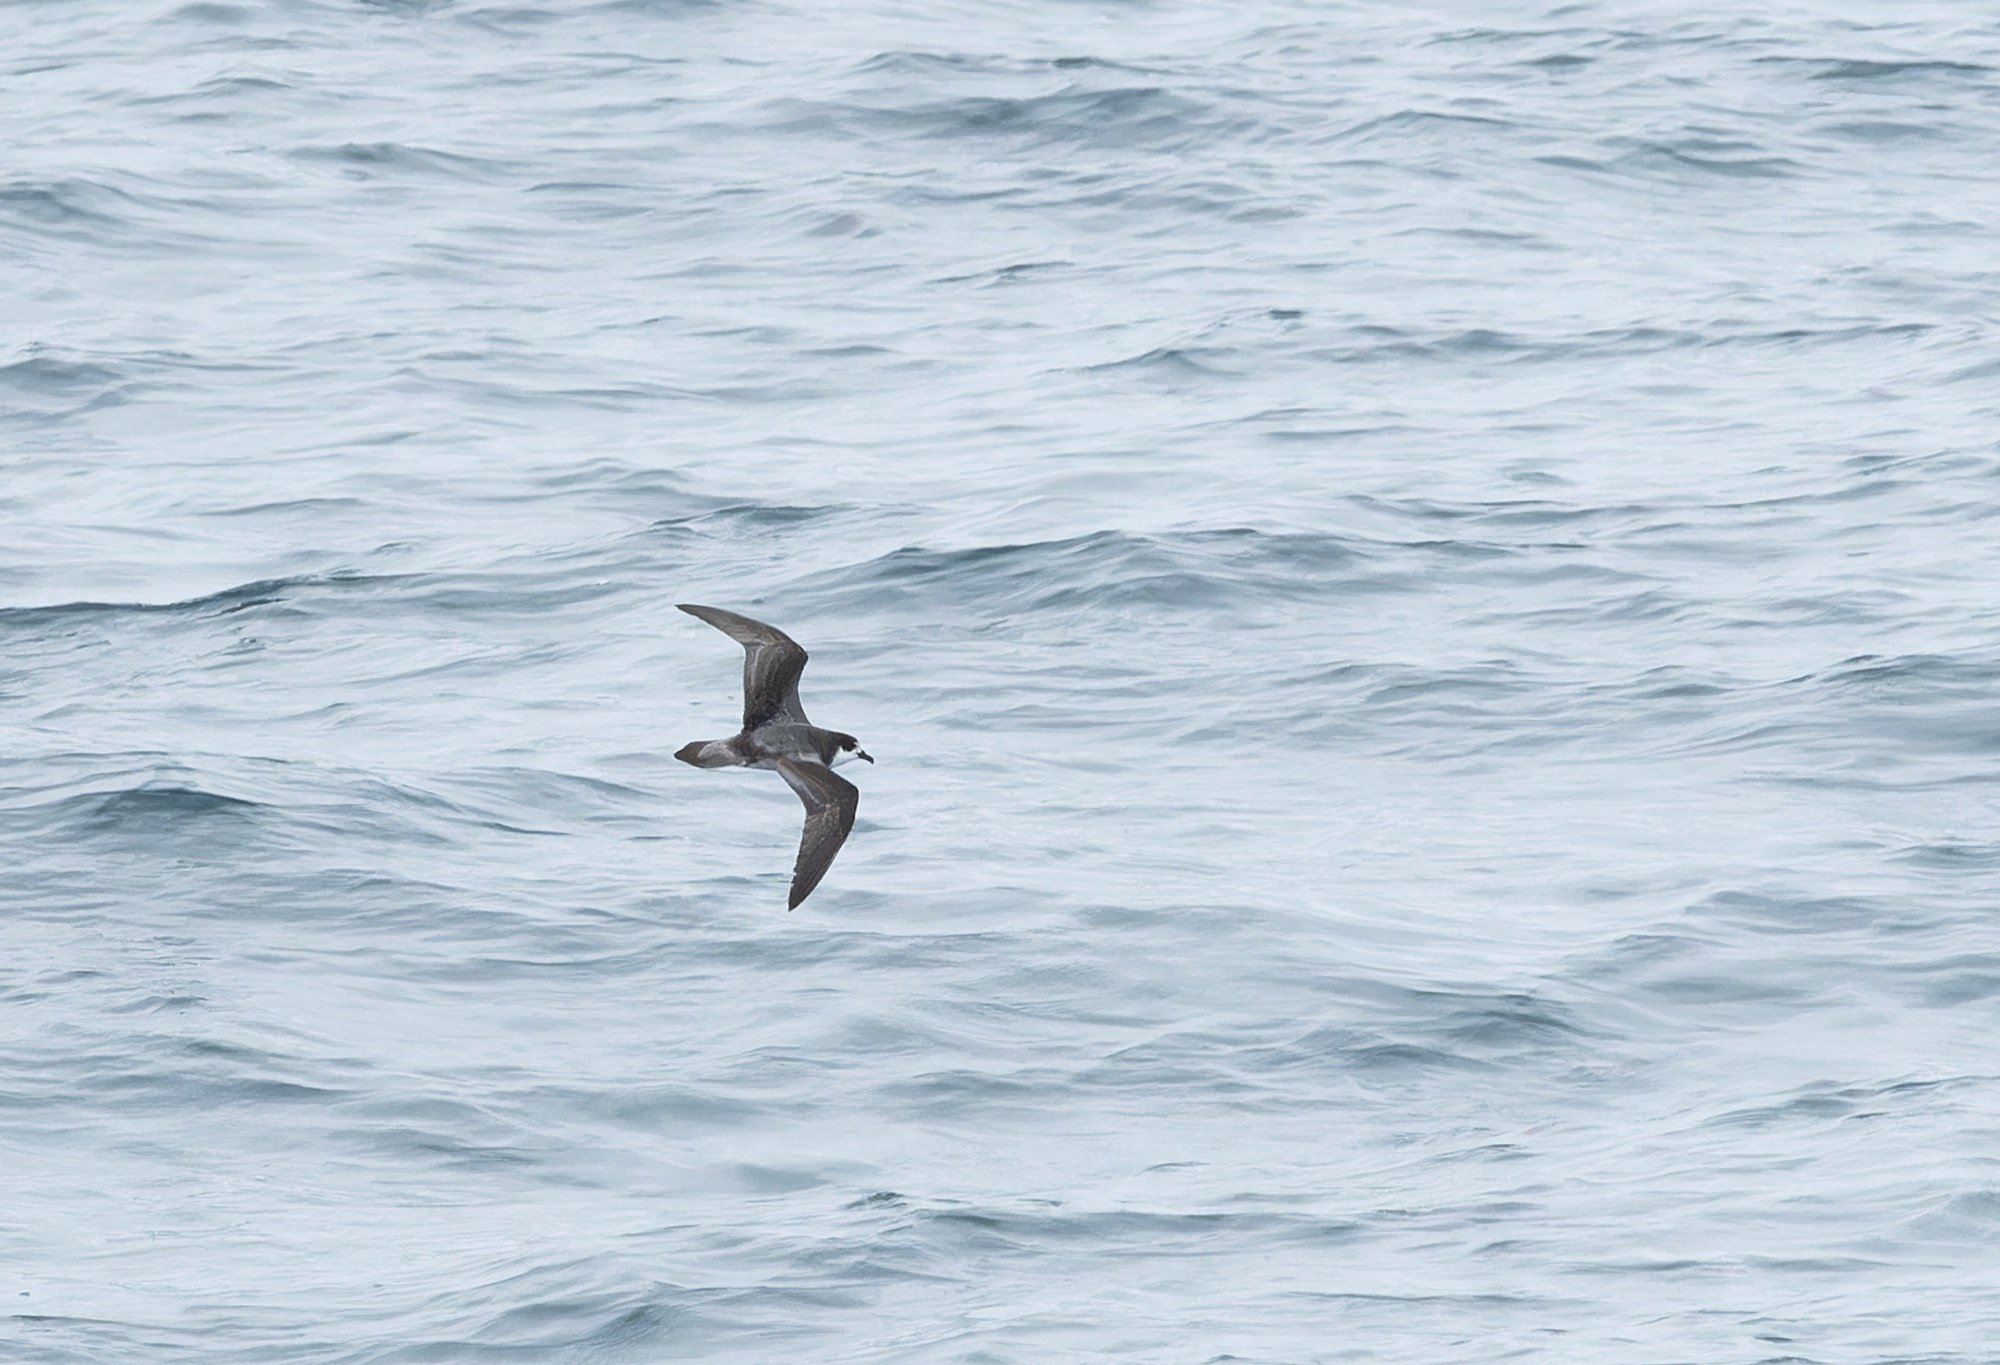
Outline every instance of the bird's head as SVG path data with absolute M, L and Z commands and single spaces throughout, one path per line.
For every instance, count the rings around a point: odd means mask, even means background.
M 872 757 L 859 747 L 858 739 L 850 735 L 841 734 L 837 736 L 838 748 L 829 765 L 836 767 L 842 763 L 856 758 L 873 763 Z

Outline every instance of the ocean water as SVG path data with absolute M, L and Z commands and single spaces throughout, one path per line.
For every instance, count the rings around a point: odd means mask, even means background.
M 14 0 L 0 18 L 0 1359 L 10 1362 L 1312 1361 L 1989 1362 L 2000 1357 L 2000 22 L 1966 4 L 952 3 L 641 0 Z M 671 751 L 735 728 L 740 652 L 678 601 L 768 618 L 807 645 L 806 707 L 871 750 L 854 837 L 805 906 L 783 909 L 802 809 L 769 773 L 694 771 Z

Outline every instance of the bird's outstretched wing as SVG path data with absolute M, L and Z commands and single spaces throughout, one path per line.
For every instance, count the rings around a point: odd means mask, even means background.
M 823 765 L 778 759 L 775 768 L 800 797 L 807 812 L 787 908 L 795 910 L 820 882 L 853 826 L 858 805 L 858 788 Z
M 797 694 L 797 684 L 808 659 L 806 651 L 782 631 L 731 611 L 699 605 L 678 604 L 679 609 L 717 628 L 745 647 L 743 729 L 748 730 L 773 719 L 808 724 Z

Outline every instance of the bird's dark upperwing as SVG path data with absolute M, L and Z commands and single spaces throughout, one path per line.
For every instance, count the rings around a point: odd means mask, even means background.
M 777 759 L 776 770 L 800 797 L 807 812 L 787 909 L 795 909 L 820 882 L 853 826 L 858 805 L 858 789 L 824 765 Z
M 743 729 L 748 730 L 773 719 L 808 724 L 797 694 L 797 684 L 808 659 L 806 651 L 782 631 L 733 612 L 706 606 L 679 604 L 679 609 L 717 628 L 745 647 Z

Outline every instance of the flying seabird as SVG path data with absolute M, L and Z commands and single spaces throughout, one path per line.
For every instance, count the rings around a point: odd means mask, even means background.
M 831 769 L 855 757 L 873 763 L 854 736 L 812 726 L 802 709 L 796 688 L 809 655 L 783 631 L 733 612 L 701 605 L 679 604 L 679 609 L 717 628 L 745 647 L 743 730 L 730 739 L 692 742 L 675 753 L 679 760 L 701 768 L 745 766 L 775 770 L 800 797 L 807 812 L 787 907 L 794 910 L 819 883 L 854 825 L 859 790 Z

